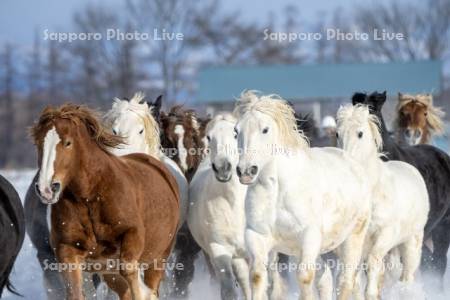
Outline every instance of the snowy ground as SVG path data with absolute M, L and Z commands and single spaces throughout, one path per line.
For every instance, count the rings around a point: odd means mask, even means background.
M 4 299 L 10 300 L 15 299 L 30 299 L 37 300 L 46 298 L 42 282 L 41 270 L 36 258 L 36 252 L 31 243 L 27 236 L 17 261 L 11 278 L 12 282 L 17 289 L 25 297 L 22 298 L 12 295 L 6 290 L 4 294 Z M 219 286 L 211 280 L 206 265 L 201 257 L 196 264 L 196 271 L 191 288 L 191 299 L 202 299 L 209 300 L 220 299 Z M 450 283 L 450 271 L 448 266 L 445 281 L 447 286 L 446 295 L 438 295 L 434 293 L 428 293 L 424 298 L 420 278 L 413 288 L 405 290 L 399 283 L 385 291 L 383 299 L 391 299 L 395 300 L 400 299 L 410 300 L 423 299 L 433 300 L 438 299 L 450 299 L 449 287 Z M 23 201 L 28 187 L 36 170 L 12 171 L 5 171 L 1 170 L 0 174 L 4 176 L 14 185 Z M 295 280 L 291 279 L 289 283 L 289 299 L 298 299 L 298 294 L 296 287 Z

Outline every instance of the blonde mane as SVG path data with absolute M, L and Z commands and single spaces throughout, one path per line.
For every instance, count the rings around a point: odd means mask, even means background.
M 231 113 L 227 112 L 223 112 L 218 114 L 212 119 L 209 121 L 205 129 L 205 132 L 209 132 L 218 122 L 223 121 L 229 122 L 235 124 L 237 121 L 235 117 Z
M 248 112 L 255 111 L 265 114 L 271 117 L 278 126 L 280 142 L 286 146 L 296 149 L 309 147 L 309 143 L 307 138 L 302 131 L 298 129 L 294 110 L 288 102 L 277 95 L 259 95 L 258 92 L 250 90 L 251 91 L 244 91 L 238 99 L 233 113 L 238 119 Z
M 414 103 L 419 105 L 423 105 L 427 111 L 426 118 L 429 129 L 435 134 L 440 135 L 444 133 L 444 124 L 442 119 L 445 114 L 442 108 L 433 106 L 433 99 L 431 94 L 418 94 L 414 95 L 408 94 L 403 94 L 399 93 L 398 97 L 397 112 L 397 117 L 395 123 L 398 127 L 399 121 L 398 115 L 399 117 L 400 112 L 407 104 Z
M 143 125 L 145 129 L 145 140 L 150 149 L 150 155 L 156 156 L 159 154 L 161 146 L 160 139 L 160 131 L 159 126 L 152 114 L 151 108 L 144 100 L 145 94 L 141 92 L 137 92 L 129 101 L 125 100 L 122 100 L 118 98 L 114 98 L 114 103 L 112 108 L 104 117 L 107 123 L 111 125 L 121 114 L 127 111 L 133 112 L 139 116 L 142 121 Z
M 369 109 L 367 105 L 359 104 L 354 106 L 351 104 L 347 104 L 339 109 L 337 113 L 337 122 L 338 128 L 341 128 L 345 131 L 353 129 L 355 130 L 363 125 L 368 123 L 369 127 L 374 139 L 377 150 L 379 153 L 382 149 L 383 145 L 382 138 L 379 127 L 380 123 L 379 119 L 374 115 L 369 113 Z

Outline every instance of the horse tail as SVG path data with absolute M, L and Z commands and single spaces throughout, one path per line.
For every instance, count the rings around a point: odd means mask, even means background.
M 17 257 L 17 255 L 12 258 L 3 275 L 0 279 L 0 298 L 2 297 L 2 293 L 5 287 L 6 287 L 8 291 L 17 296 L 23 297 L 24 296 L 17 292 L 15 288 L 12 284 L 9 279 L 9 275 L 11 274 L 14 263 Z

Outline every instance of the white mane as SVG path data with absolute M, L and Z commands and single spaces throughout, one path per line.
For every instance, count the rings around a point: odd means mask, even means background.
M 111 110 L 104 116 L 105 120 L 108 124 L 112 124 L 122 113 L 129 111 L 134 113 L 138 115 L 142 121 L 145 129 L 145 139 L 147 144 L 151 150 L 151 155 L 158 154 L 161 146 L 160 143 L 160 130 L 158 124 L 151 113 L 151 109 L 145 101 L 144 102 L 145 94 L 141 92 L 137 92 L 129 101 L 120 99 L 118 98 L 114 98 L 114 103 Z
M 265 114 L 271 117 L 278 126 L 280 133 L 280 142 L 285 145 L 295 149 L 309 147 L 308 141 L 305 135 L 298 129 L 294 110 L 288 102 L 277 95 L 258 95 L 258 92 L 254 91 L 244 91 L 238 100 L 233 114 L 239 118 L 248 112 L 255 111 Z
M 206 127 L 205 132 L 209 132 L 219 121 L 226 121 L 235 124 L 237 121 L 235 117 L 231 113 L 227 112 L 217 114 L 211 121 L 209 121 Z
M 370 113 L 367 105 L 358 104 L 354 106 L 351 104 L 347 104 L 338 110 L 337 119 L 338 127 L 343 129 L 344 131 L 351 130 L 355 131 L 364 124 L 368 124 L 375 142 L 378 151 L 382 150 L 382 137 L 379 128 L 380 123 L 377 117 Z

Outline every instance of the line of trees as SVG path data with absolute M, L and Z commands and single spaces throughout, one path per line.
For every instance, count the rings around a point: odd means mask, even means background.
M 438 59 L 449 61 L 450 43 L 450 0 L 429 0 L 415 4 L 394 1 L 336 10 L 331 15 L 321 15 L 314 24 L 305 22 L 296 6 L 287 6 L 279 18 L 271 14 L 260 20 L 250 21 L 242 12 L 226 10 L 221 0 L 125 0 L 121 9 L 91 4 L 74 14 L 70 32 L 105 32 L 110 28 L 117 28 L 124 32 L 151 32 L 156 29 L 183 33 L 183 40 L 144 41 L 132 40 L 95 40 L 64 43 L 43 40 L 43 32 L 36 30 L 34 42 L 30 51 L 16 51 L 13 41 L 0 47 L 0 168 L 35 166 L 35 154 L 27 135 L 27 130 L 44 106 L 68 101 L 85 103 L 101 109 L 108 109 L 113 97 L 129 96 L 138 90 L 143 90 L 150 96 L 163 93 L 170 105 L 177 101 L 184 102 L 196 94 L 195 75 L 199 67 L 214 64 L 299 64 L 307 62 L 330 63 Z M 283 42 L 264 40 L 264 31 L 291 32 L 324 31 L 327 28 L 338 28 L 345 31 L 371 32 L 375 28 L 404 33 L 407 38 L 402 41 L 342 41 L 330 40 Z

